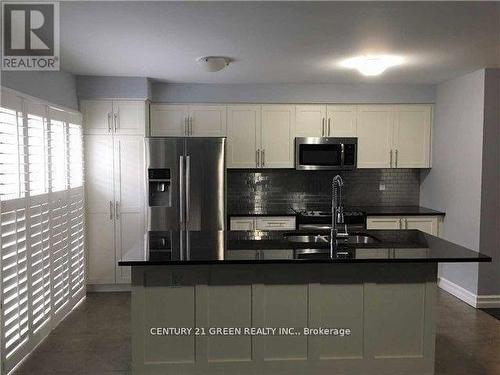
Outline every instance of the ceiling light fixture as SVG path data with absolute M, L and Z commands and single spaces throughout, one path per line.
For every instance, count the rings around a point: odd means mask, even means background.
M 356 69 L 362 74 L 366 76 L 376 76 L 381 74 L 388 68 L 402 64 L 404 62 L 404 58 L 400 56 L 388 55 L 366 55 L 364 56 L 360 56 L 347 59 L 340 62 L 340 66 L 345 68 Z
M 201 57 L 197 59 L 198 64 L 206 71 L 211 72 L 216 72 L 221 70 L 228 66 L 231 61 L 231 59 L 227 57 L 217 56 L 204 56 L 206 57 Z

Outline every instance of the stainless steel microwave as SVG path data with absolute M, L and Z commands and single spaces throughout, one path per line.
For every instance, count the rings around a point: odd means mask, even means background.
M 300 170 L 351 170 L 356 168 L 357 162 L 357 138 L 353 137 L 341 138 L 317 137 L 297 137 L 295 140 L 295 169 Z

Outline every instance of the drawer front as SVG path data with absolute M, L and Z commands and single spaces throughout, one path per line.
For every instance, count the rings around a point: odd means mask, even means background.
M 367 217 L 367 230 L 397 230 L 402 229 L 402 217 L 396 216 L 392 217 L 388 216 L 377 216 L 373 217 Z
M 252 217 L 231 217 L 230 222 L 230 230 L 239 230 L 243 231 L 254 230 L 255 228 L 255 219 Z
M 282 217 L 259 217 L 255 219 L 256 223 L 255 228 L 258 230 L 292 230 L 296 229 L 296 218 L 292 216 L 286 216 Z

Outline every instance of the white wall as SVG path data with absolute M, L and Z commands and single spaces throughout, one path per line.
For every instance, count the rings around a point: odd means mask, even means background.
M 435 103 L 435 85 L 385 84 L 372 83 L 368 84 L 177 84 L 172 84 L 160 82 L 151 82 L 151 98 L 152 102 L 191 103 L 215 103 L 219 102 L 228 103 L 357 103 Z
M 481 207 L 481 224 L 480 251 L 492 257 L 492 263 L 479 263 L 478 295 L 500 295 L 500 69 L 487 69 L 485 75 L 485 94 L 484 117 L 483 144 L 482 184 Z
M 77 76 L 77 94 L 79 99 L 113 99 L 111 98 L 145 99 L 149 98 L 150 93 L 149 82 L 147 78 L 143 77 L 122 77 L 100 76 Z
M 73 74 L 63 71 L 2 71 L 0 82 L 1 85 L 60 106 L 63 106 L 72 109 L 78 110 L 78 103 L 76 93 L 76 82 Z
M 482 160 L 484 109 L 484 86 L 485 70 L 480 70 L 441 84 L 437 86 L 433 138 L 433 168 L 421 176 L 420 205 L 446 212 L 442 234 L 445 239 L 479 251 L 480 239 Z M 440 276 L 459 285 L 477 295 L 478 277 L 478 263 L 456 264 L 442 264 L 440 268 Z

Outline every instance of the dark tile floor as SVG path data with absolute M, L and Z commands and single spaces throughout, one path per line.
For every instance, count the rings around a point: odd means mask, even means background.
M 88 293 L 87 299 L 65 319 L 13 374 L 18 375 L 81 374 L 104 375 L 130 374 L 130 293 Z M 436 349 L 436 375 L 500 375 L 500 321 L 482 311 L 473 308 L 443 291 L 438 292 L 438 315 Z
M 498 320 L 500 320 L 500 308 L 483 308 L 485 309 L 480 309 L 483 311 L 494 317 Z

